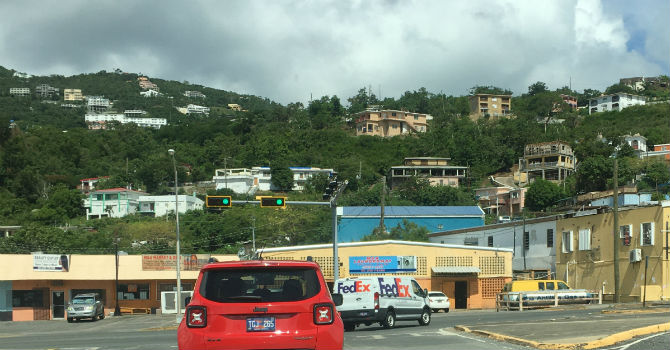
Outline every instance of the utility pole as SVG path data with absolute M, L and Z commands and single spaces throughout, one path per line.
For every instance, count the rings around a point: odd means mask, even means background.
M 345 180 L 340 187 L 336 189 L 332 196 L 330 203 L 332 213 L 333 233 L 333 284 L 334 282 L 333 289 L 335 288 L 335 283 L 339 277 L 339 267 L 338 244 L 337 207 L 337 200 L 338 196 L 342 193 L 348 184 L 348 180 Z
M 380 224 L 379 226 L 382 233 L 385 233 L 386 231 L 384 223 L 384 205 L 385 199 L 386 183 L 386 179 L 385 175 L 382 179 L 381 199 L 380 212 Z
M 118 242 L 118 229 L 115 229 L 114 232 L 115 254 L 115 268 L 116 266 L 115 275 L 115 305 L 114 316 L 121 316 L 120 308 L 119 304 L 118 295 L 118 273 L 119 265 Z
M 256 252 L 255 234 L 255 217 L 252 216 L 252 242 L 253 256 L 255 256 Z
M 228 189 L 227 173 L 227 160 L 229 159 L 233 159 L 230 157 L 224 157 L 224 174 L 225 188 Z
M 616 158 L 614 159 L 613 180 L 614 184 L 613 193 L 613 214 L 614 218 L 613 223 L 613 249 L 614 271 L 614 303 L 620 303 L 620 292 L 619 287 L 620 283 L 619 278 L 619 235 L 618 212 L 618 163 Z

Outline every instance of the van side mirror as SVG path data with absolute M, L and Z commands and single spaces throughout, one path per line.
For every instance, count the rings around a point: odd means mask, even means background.
M 428 290 L 424 288 L 423 290 L 424 296 L 425 297 L 429 296 L 428 295 Z
M 335 306 L 339 306 L 343 304 L 343 295 L 339 293 L 334 293 L 333 295 L 332 293 L 332 298 L 335 305 Z
M 191 301 L 191 296 L 189 296 L 185 298 L 185 305 L 189 305 Z

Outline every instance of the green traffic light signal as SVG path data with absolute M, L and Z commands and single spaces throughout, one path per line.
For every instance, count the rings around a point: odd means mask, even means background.
M 260 200 L 260 207 L 284 208 L 286 207 L 286 197 L 262 197 Z
M 232 201 L 231 196 L 207 196 L 206 199 L 206 206 L 210 208 L 225 208 L 232 207 Z

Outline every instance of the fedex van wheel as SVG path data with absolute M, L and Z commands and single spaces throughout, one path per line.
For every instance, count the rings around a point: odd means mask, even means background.
M 392 328 L 394 327 L 396 318 L 395 314 L 393 311 L 389 310 L 386 315 L 384 320 L 382 324 L 384 328 L 388 328 L 386 329 Z
M 420 325 L 426 326 L 430 324 L 431 318 L 431 314 L 429 310 L 430 309 L 423 309 L 423 311 L 421 315 L 421 317 L 418 321 Z

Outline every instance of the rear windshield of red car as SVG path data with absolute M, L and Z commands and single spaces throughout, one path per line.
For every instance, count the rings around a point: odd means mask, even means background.
M 200 288 L 200 294 L 205 298 L 212 301 L 224 303 L 257 302 L 283 302 L 298 301 L 310 298 L 318 294 L 321 288 L 316 270 L 309 268 L 232 268 L 208 270 L 204 272 Z

